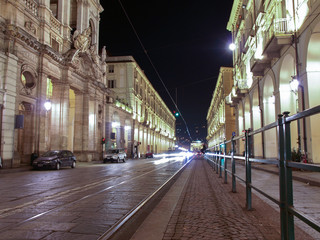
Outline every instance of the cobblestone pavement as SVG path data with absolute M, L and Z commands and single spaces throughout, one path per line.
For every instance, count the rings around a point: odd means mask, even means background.
M 254 211 L 247 211 L 244 207 L 245 199 L 244 188 L 239 186 L 236 193 L 231 193 L 230 185 L 224 184 L 212 170 L 204 159 L 196 159 L 190 163 L 188 167 L 192 169 L 189 181 L 183 191 L 176 208 L 170 220 L 162 240 L 187 239 L 265 239 L 271 240 L 274 239 L 281 239 L 279 225 L 279 214 L 267 204 L 254 195 L 255 207 Z M 297 228 L 296 239 L 313 239 Z

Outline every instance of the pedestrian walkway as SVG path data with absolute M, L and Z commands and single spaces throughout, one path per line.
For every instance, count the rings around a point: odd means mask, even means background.
M 172 201 L 172 193 L 168 193 L 135 233 L 131 240 L 143 239 L 154 240 L 161 239 L 165 240 L 178 239 L 239 239 L 281 239 L 279 218 L 280 219 L 279 213 L 255 195 L 253 195 L 254 209 L 250 211 L 245 210 L 245 190 L 243 186 L 237 186 L 237 193 L 231 193 L 230 184 L 225 184 L 212 169 L 204 159 L 194 159 L 187 167 L 182 176 L 186 184 L 178 183 L 183 189 L 180 196 L 174 204 Z M 295 228 L 296 239 L 314 239 L 297 227 Z M 175 208 L 171 211 L 171 217 L 163 217 L 164 214 L 168 215 L 164 207 L 170 201 Z

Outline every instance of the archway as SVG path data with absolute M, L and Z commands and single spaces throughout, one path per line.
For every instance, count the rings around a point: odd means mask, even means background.
M 246 98 L 245 97 L 244 110 L 244 122 L 245 128 L 246 130 L 250 128 L 251 128 L 251 112 L 250 101 L 250 97 L 248 94 Z
M 272 79 L 270 76 L 267 76 L 264 82 L 263 93 L 263 98 L 264 120 L 264 124 L 265 126 L 272 123 L 276 121 L 275 114 L 275 104 L 274 87 Z M 277 137 L 276 134 L 276 129 L 274 128 L 268 130 L 264 132 L 264 149 L 265 157 L 268 158 L 273 158 L 277 157 L 278 148 L 276 142 Z
M 250 99 L 250 95 L 247 95 L 246 99 L 245 97 L 244 108 L 244 124 L 245 130 L 247 130 L 251 129 L 251 108 Z M 250 145 L 250 151 L 249 155 L 252 156 L 253 150 L 252 152 L 253 145 L 251 139 L 249 143 Z
M 238 128 L 239 132 L 238 135 L 243 135 L 244 125 L 243 107 L 242 102 L 241 101 L 238 106 Z M 243 153 L 245 150 L 245 145 L 243 141 L 239 140 L 238 141 L 239 154 L 243 154 Z
M 320 104 L 320 98 L 319 94 L 320 90 L 320 85 L 319 81 L 320 75 L 320 33 L 314 33 L 311 37 L 308 47 L 307 60 L 306 69 L 307 67 L 307 83 L 304 87 L 305 95 L 308 101 L 308 107 L 306 103 L 306 106 L 308 108 L 314 107 Z M 308 125 L 308 134 L 307 132 L 308 140 L 308 158 L 311 159 L 315 163 L 320 163 L 320 148 L 318 147 L 320 142 L 320 118 L 319 114 L 307 119 Z
M 258 87 L 256 88 L 255 88 L 253 92 L 252 107 L 252 129 L 255 130 L 256 130 L 262 127 L 261 120 L 261 112 L 259 98 L 259 91 Z M 262 137 L 262 133 L 258 133 L 253 136 L 254 145 L 253 143 L 254 151 L 254 156 L 257 157 L 263 157 L 263 152 Z
M 124 132 L 125 130 L 124 139 L 125 143 L 124 146 L 127 150 L 127 155 L 130 156 L 131 156 L 132 152 L 132 132 L 131 123 L 129 119 L 126 119 L 125 121 Z
M 30 103 L 26 102 L 21 102 L 19 106 L 19 115 L 23 115 L 23 128 L 19 129 L 18 130 L 18 141 L 17 149 L 20 157 L 21 163 L 28 164 L 30 164 L 31 159 L 31 155 L 34 151 L 34 142 L 35 138 L 34 123 L 35 122 L 34 105 Z
M 296 114 L 298 110 L 298 97 L 297 92 L 294 92 L 290 87 L 290 82 L 295 74 L 295 61 L 292 55 L 286 55 L 283 60 L 280 70 L 279 92 L 280 92 L 280 114 L 286 111 L 290 112 L 290 115 Z M 298 128 L 298 121 L 294 121 L 290 123 L 291 133 L 291 145 L 292 149 L 301 149 L 301 145 L 299 145 L 299 141 L 300 131 L 300 127 Z
M 113 113 L 111 126 L 112 128 L 110 136 L 110 141 L 108 141 L 107 146 L 108 144 L 108 148 L 116 148 L 120 146 L 120 117 L 117 111 L 116 111 Z
M 75 119 L 76 106 L 75 101 L 75 94 L 74 90 L 70 89 L 69 90 L 69 105 L 68 124 L 68 149 L 72 151 L 73 151 L 74 147 L 74 137 Z

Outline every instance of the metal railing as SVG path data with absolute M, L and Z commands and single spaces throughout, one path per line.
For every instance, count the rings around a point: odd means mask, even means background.
M 226 140 L 208 150 L 212 152 L 207 152 L 205 156 L 209 163 L 222 179 L 222 172 L 224 172 L 224 182 L 227 183 L 227 176 L 229 173 L 232 177 L 232 192 L 236 192 L 236 178 L 244 183 L 246 188 L 246 206 L 247 210 L 252 210 L 252 189 L 256 191 L 275 203 L 280 207 L 281 239 L 295 239 L 294 228 L 294 216 L 298 218 L 315 230 L 320 232 L 320 224 L 310 217 L 299 211 L 293 205 L 293 187 L 292 183 L 293 179 L 292 172 L 292 168 L 301 169 L 314 172 L 320 172 L 320 166 L 316 165 L 291 161 L 291 147 L 290 124 L 291 122 L 315 115 L 320 113 L 320 105 L 291 116 L 289 116 L 289 112 L 285 112 L 279 116 L 277 121 L 254 131 L 246 130 L 244 135 L 238 136 L 233 136 L 230 140 Z M 275 165 L 279 166 L 279 200 L 275 198 L 258 188 L 252 185 L 251 162 Z M 251 150 L 251 138 L 255 135 L 277 127 L 278 147 L 278 159 L 255 158 L 250 156 Z M 244 156 L 237 156 L 234 154 L 235 150 L 235 141 L 244 139 L 245 141 L 245 149 Z M 244 161 L 245 165 L 245 180 L 236 174 L 236 160 Z M 227 144 L 231 144 L 231 154 L 226 154 L 226 148 Z M 231 160 L 231 169 L 228 169 L 228 160 Z

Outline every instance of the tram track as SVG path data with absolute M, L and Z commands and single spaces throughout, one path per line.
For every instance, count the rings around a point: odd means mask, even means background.
M 80 194 L 90 190 L 94 190 L 94 193 L 86 194 L 79 198 L 80 199 L 73 200 L 65 204 L 60 206 L 56 206 L 52 208 L 33 215 L 21 220 L 18 222 L 12 223 L 4 227 L 0 228 L 1 233 L 6 230 L 16 228 L 20 225 L 29 222 L 53 212 L 62 211 L 66 208 L 73 206 L 85 200 L 87 200 L 104 192 L 110 191 L 118 187 L 136 179 L 142 178 L 148 175 L 165 168 L 170 168 L 170 166 L 176 162 L 166 164 L 165 166 L 158 166 L 151 170 L 150 171 L 151 166 L 144 167 L 138 171 L 139 172 L 126 170 L 123 177 L 114 176 L 107 179 L 104 177 L 98 177 L 99 181 L 96 180 L 88 184 L 82 186 L 78 186 L 70 189 L 37 199 L 12 207 L 6 208 L 0 210 L 0 219 L 3 219 L 12 215 L 23 212 L 28 209 L 43 205 L 47 202 L 52 200 L 57 201 L 71 197 L 71 196 Z M 98 188 L 111 182 L 117 181 L 117 183 L 103 188 L 98 190 L 93 189 Z M 135 176 L 131 176 L 133 172 L 135 173 Z
M 159 202 L 173 184 L 177 179 L 185 168 L 193 159 L 193 157 L 189 160 L 179 169 L 164 183 L 161 186 L 148 196 L 124 216 L 119 220 L 109 229 L 105 233 L 100 236 L 98 240 L 114 240 L 129 239 L 147 216 Z

